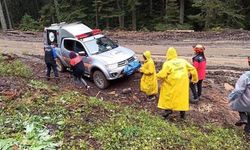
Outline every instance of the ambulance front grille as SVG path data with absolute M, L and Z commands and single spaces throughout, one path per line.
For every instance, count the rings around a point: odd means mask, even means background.
M 118 67 L 121 67 L 126 65 L 131 62 L 135 60 L 135 58 L 133 56 L 123 61 L 119 62 L 118 63 Z

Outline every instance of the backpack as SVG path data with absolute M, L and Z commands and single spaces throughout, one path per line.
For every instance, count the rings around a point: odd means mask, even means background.
M 124 74 L 128 76 L 131 75 L 137 70 L 141 67 L 141 63 L 137 60 L 135 61 L 128 63 L 127 67 L 126 65 L 123 71 Z

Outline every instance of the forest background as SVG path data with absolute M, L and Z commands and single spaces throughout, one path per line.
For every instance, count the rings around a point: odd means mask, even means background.
M 113 30 L 116 29 L 146 31 L 161 31 L 177 29 L 201 31 L 209 30 L 238 29 L 250 29 L 250 0 L 0 0 L 0 13 L 1 27 L 3 30 L 10 29 L 20 29 L 26 31 L 42 31 L 44 26 L 48 26 L 53 23 L 62 22 L 72 22 L 79 21 L 93 28 L 109 29 Z

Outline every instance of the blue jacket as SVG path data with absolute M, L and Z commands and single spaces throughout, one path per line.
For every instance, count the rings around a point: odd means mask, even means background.
M 229 104 L 232 110 L 244 112 L 250 112 L 250 71 L 248 71 L 241 75 L 237 82 L 235 86 L 235 89 L 230 93 L 229 98 Z
M 57 56 L 55 48 L 53 48 L 50 46 L 46 45 L 44 48 L 45 56 L 45 63 L 56 63 L 55 60 L 57 57 Z

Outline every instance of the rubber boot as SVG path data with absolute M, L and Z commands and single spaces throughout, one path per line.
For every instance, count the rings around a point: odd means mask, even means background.
M 163 116 L 166 120 L 169 116 L 169 115 L 173 113 L 173 111 L 171 110 L 165 110 L 165 114 Z
M 248 119 L 247 121 L 248 118 L 246 113 L 244 112 L 239 112 L 240 120 L 235 123 L 236 126 L 241 126 L 248 123 Z
M 199 98 L 197 98 L 189 101 L 191 102 L 189 103 L 194 104 L 198 104 L 199 100 Z
M 245 125 L 244 130 L 246 134 L 250 135 L 250 114 L 249 112 L 247 117 L 248 119 L 248 123 Z
M 46 76 L 46 80 L 49 81 L 50 80 L 50 76 Z
M 154 95 L 149 95 L 148 97 L 147 95 L 147 100 L 150 101 L 152 101 L 156 99 Z
M 185 119 L 186 118 L 185 111 L 180 111 L 180 117 L 181 119 Z

